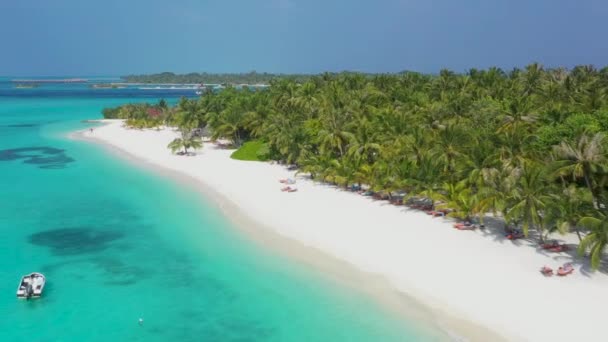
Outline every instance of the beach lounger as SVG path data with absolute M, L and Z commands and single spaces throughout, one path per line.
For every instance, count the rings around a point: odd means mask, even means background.
M 455 228 L 461 230 L 472 230 L 476 229 L 476 226 L 473 224 L 469 222 L 463 222 L 461 223 L 457 223 L 453 225 L 454 227 Z
M 525 237 L 524 232 L 518 229 L 512 228 L 507 227 L 505 230 L 505 237 L 510 240 L 515 240 Z
M 553 269 L 547 266 L 543 266 L 540 271 L 543 275 L 548 277 L 553 275 Z
M 434 214 L 433 213 L 433 217 L 443 217 L 447 216 L 448 212 L 449 214 L 451 210 L 449 209 L 439 209 L 441 210 L 436 210 Z
M 571 248 L 566 245 L 560 245 L 547 249 L 552 252 L 558 253 L 562 252 L 567 251 Z
M 561 252 L 569 250 L 569 246 L 568 246 L 564 244 L 560 244 L 556 241 L 552 242 L 554 243 L 546 244 L 542 245 L 542 247 L 545 251 L 546 250 L 553 252 Z
M 570 274 L 573 273 L 574 269 L 574 268 L 571 263 L 565 263 L 564 265 L 558 268 L 557 275 L 560 276 L 565 276 Z
M 403 205 L 403 199 L 401 198 L 394 198 L 390 200 L 390 203 L 394 205 Z
M 436 211 L 432 211 L 432 210 L 430 211 L 426 211 L 427 214 L 432 216 L 435 217 L 441 217 L 446 216 L 446 212 L 442 210 Z
M 523 233 L 512 233 L 514 234 L 510 234 L 506 235 L 506 238 L 510 240 L 515 240 L 520 239 L 524 237 Z

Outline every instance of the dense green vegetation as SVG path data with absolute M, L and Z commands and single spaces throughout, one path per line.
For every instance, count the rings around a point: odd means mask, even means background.
M 245 143 L 237 150 L 231 154 L 231 158 L 239 160 L 250 161 L 263 161 L 268 160 L 268 156 L 269 150 L 267 144 L 257 140 L 253 140 Z
M 105 119 L 125 119 L 127 125 L 133 128 L 155 128 L 165 124 L 166 113 L 170 110 L 165 100 L 161 100 L 159 103 L 154 105 L 145 103 L 141 104 L 128 104 L 113 108 L 103 108 L 102 113 Z
M 259 73 L 254 71 L 247 73 L 226 73 L 222 74 L 202 73 L 175 74 L 170 72 L 166 72 L 157 74 L 143 75 L 130 75 L 121 77 L 127 82 L 138 83 L 152 83 L 156 84 L 161 83 L 193 84 L 268 84 L 271 80 L 282 79 L 289 79 L 300 82 L 308 79 L 312 76 L 303 74 L 281 74 Z
M 597 268 L 608 243 L 607 151 L 608 113 L 608 68 L 597 70 L 589 66 L 580 66 L 573 69 L 545 69 L 537 63 L 508 72 L 495 68 L 458 74 L 443 69 L 439 75 L 411 73 L 389 75 L 325 74 L 303 81 L 277 80 L 265 91 L 227 89 L 218 93 L 208 93 L 197 100 L 183 100 L 175 108 L 167 110 L 166 121 L 171 122 L 175 112 L 192 127 L 207 127 L 215 138 L 230 139 L 237 147 L 252 139 L 267 143 L 269 158 L 296 166 L 315 179 L 345 187 L 363 184 L 392 198 L 397 192 L 406 192 L 405 202 L 414 197 L 432 198 L 439 205 L 453 209 L 451 215 L 468 219 L 492 212 L 503 215 L 508 224 L 521 227 L 526 236 L 531 234 L 542 242 L 550 233 L 575 231 L 580 237 L 579 253 L 590 253 L 593 268 Z
M 188 148 L 196 149 L 202 148 L 202 141 L 196 129 L 201 126 L 204 126 L 204 121 L 199 121 L 198 115 L 191 115 L 190 113 L 195 112 L 197 107 L 197 102 L 182 99 L 177 107 L 169 107 L 165 100 L 160 100 L 158 104 L 128 104 L 113 108 L 105 108 L 102 112 L 105 119 L 124 119 L 127 127 L 138 129 L 151 128 L 159 128 L 162 126 L 177 126 L 180 132 L 180 137 L 173 140 L 168 146 L 173 153 L 188 154 Z

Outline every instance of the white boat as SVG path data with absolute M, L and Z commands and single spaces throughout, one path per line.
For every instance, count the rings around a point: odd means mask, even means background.
M 46 282 L 45 276 L 43 274 L 34 272 L 34 273 L 29 274 L 22 277 L 20 284 L 17 290 L 17 297 L 29 299 L 30 298 L 37 298 L 41 296 Z

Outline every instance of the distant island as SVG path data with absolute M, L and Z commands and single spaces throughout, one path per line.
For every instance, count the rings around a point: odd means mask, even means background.
M 286 79 L 300 83 L 308 80 L 315 76 L 311 74 L 286 74 L 260 73 L 253 71 L 246 73 L 197 73 L 177 74 L 170 72 L 157 73 L 157 74 L 132 75 L 122 76 L 121 78 L 129 83 L 169 84 L 231 84 L 235 85 L 240 84 L 267 84 L 274 80 Z M 352 72 L 342 72 L 342 74 L 348 74 Z M 327 75 L 336 75 L 332 73 Z

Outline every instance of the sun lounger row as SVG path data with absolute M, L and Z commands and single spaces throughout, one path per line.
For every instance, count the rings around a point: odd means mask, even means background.
M 565 263 L 564 265 L 559 267 L 556 273 L 559 276 L 565 276 L 573 273 L 574 269 L 574 268 L 571 263 Z M 543 266 L 540 271 L 543 275 L 549 277 L 549 276 L 553 276 L 554 272 L 553 269 L 547 266 Z
M 553 241 L 552 243 L 549 243 L 541 245 L 542 249 L 552 252 L 556 252 L 557 253 L 567 251 L 571 248 L 567 245 L 558 243 L 557 241 Z

